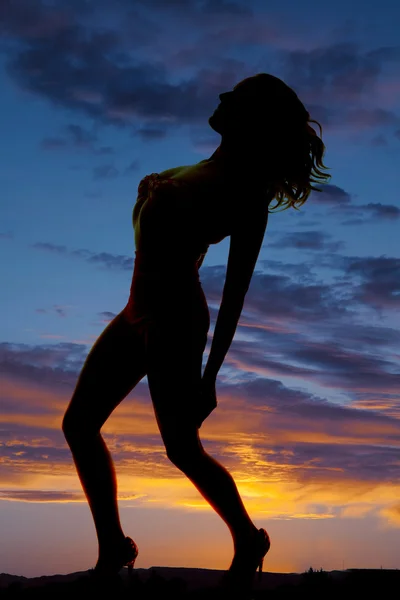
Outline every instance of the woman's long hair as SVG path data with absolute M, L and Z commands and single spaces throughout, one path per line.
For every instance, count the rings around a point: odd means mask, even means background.
M 286 135 L 276 141 L 273 163 L 275 175 L 271 183 L 272 187 L 271 194 L 276 203 L 268 212 L 280 212 L 292 207 L 296 210 L 305 203 L 312 191 L 321 192 L 322 190 L 312 185 L 314 183 L 327 183 L 332 175 L 322 172 L 330 169 L 323 164 L 323 158 L 325 151 L 325 146 L 322 140 L 322 127 L 318 121 L 307 119 L 307 121 L 301 128 L 295 127 Z M 315 130 L 309 123 L 315 123 L 320 127 L 320 138 Z M 282 207 L 280 211 L 276 211 L 277 207 Z
M 265 151 L 260 150 L 260 143 L 256 143 L 259 160 L 268 165 L 266 176 L 269 183 L 267 193 L 271 201 L 276 200 L 276 204 L 268 212 L 280 212 L 290 207 L 296 209 L 305 203 L 312 191 L 324 191 L 313 186 L 312 183 L 327 183 L 331 175 L 323 172 L 330 169 L 322 162 L 326 147 L 322 140 L 322 126 L 318 121 L 310 119 L 310 115 L 292 88 L 280 79 L 270 74 L 261 73 L 255 76 L 261 91 L 259 95 L 258 114 L 255 119 L 261 118 L 257 123 L 257 127 L 250 128 L 252 136 L 255 129 L 258 140 L 267 140 Z M 314 123 L 320 127 L 320 138 L 310 123 Z M 281 211 L 276 211 L 277 207 L 281 207 Z M 263 170 L 262 164 L 258 167 Z

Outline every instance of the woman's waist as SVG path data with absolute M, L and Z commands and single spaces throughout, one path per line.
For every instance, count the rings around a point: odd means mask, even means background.
M 137 250 L 135 253 L 133 276 L 144 280 L 155 281 L 159 280 L 161 281 L 170 280 L 179 281 L 191 280 L 199 281 L 199 275 L 196 258 L 192 256 L 172 255 L 167 251 L 167 259 L 159 255 L 154 255 Z
M 147 314 L 152 315 L 179 312 L 204 310 L 205 307 L 208 312 L 207 301 L 199 277 L 197 269 L 184 273 L 181 272 L 178 276 L 169 272 L 156 273 L 142 272 L 136 267 L 133 273 L 130 289 L 129 300 L 130 310 L 138 315 Z

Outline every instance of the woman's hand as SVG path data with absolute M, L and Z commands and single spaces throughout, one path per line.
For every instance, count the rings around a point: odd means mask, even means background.
M 199 429 L 203 422 L 211 413 L 217 406 L 216 389 L 216 379 L 214 378 L 203 377 L 200 382 L 199 393 L 198 406 L 197 425 Z

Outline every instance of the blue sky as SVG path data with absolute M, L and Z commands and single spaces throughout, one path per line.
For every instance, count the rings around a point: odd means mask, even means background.
M 135 250 L 131 217 L 138 184 L 143 175 L 208 158 L 221 140 L 206 122 L 218 103 L 218 95 L 249 75 L 265 71 L 281 78 L 296 91 L 313 118 L 321 123 L 331 181 L 301 208 L 272 215 L 235 338 L 217 380 L 218 408 L 201 429 L 205 447 L 231 470 L 255 523 L 269 529 L 273 544 L 264 570 L 297 571 L 310 567 L 399 567 L 399 452 L 400 266 L 398 169 L 400 150 L 399 10 L 392 1 L 369 3 L 174 1 L 75 1 L 5 0 L 0 7 L 0 106 L 2 121 L 0 181 L 0 311 L 0 457 L 0 517 L 5 526 L 0 544 L 0 571 L 29 576 L 82 570 L 95 564 L 96 547 L 93 524 L 61 430 L 61 420 L 87 352 L 110 319 L 123 308 L 128 298 Z M 119 472 L 121 513 L 125 529 L 139 544 L 138 566 L 164 565 L 227 568 L 231 558 L 231 540 L 225 526 L 178 470 L 167 460 L 154 419 L 145 377 L 103 428 Z M 211 314 L 210 343 L 223 286 L 229 239 L 211 248 L 199 272 Z M 161 526 L 164 533 L 162 550 L 156 534 Z

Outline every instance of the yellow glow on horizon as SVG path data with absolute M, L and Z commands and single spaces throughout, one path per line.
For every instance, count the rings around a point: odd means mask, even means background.
M 254 518 L 265 519 L 305 519 L 363 518 L 370 513 L 379 514 L 384 520 L 395 526 L 400 526 L 400 511 L 398 499 L 400 495 L 400 486 L 385 484 L 374 485 L 356 481 L 350 482 L 345 480 L 308 483 L 297 481 L 276 482 L 250 480 L 236 472 L 234 476 L 240 493 L 247 509 Z M 213 510 L 190 481 L 181 473 L 171 465 L 176 472 L 173 477 L 137 476 L 123 474 L 119 475 L 118 492 L 119 501 L 123 504 L 127 502 L 132 506 L 155 507 L 169 509 L 184 509 L 198 511 L 209 511 Z M 77 476 L 71 468 L 68 475 L 59 469 L 59 474 L 43 473 L 32 474 L 17 485 L 3 486 L 3 494 L 7 494 L 7 490 L 29 491 L 42 490 L 61 494 L 53 500 L 41 499 L 39 491 L 36 499 L 12 498 L 23 502 L 86 502 Z M 77 495 L 75 498 L 66 500 L 61 491 Z
M 400 485 L 351 479 L 342 466 L 325 464 L 317 458 L 296 463 L 293 449 L 284 450 L 288 444 L 342 445 L 386 445 L 388 439 L 395 440 L 399 432 L 397 423 L 383 420 L 369 421 L 330 422 L 296 415 L 294 419 L 270 406 L 249 406 L 244 398 L 231 398 L 221 395 L 219 402 L 220 411 L 215 411 L 199 431 L 206 451 L 213 455 L 213 446 L 218 447 L 218 458 L 233 476 L 248 511 L 254 519 L 302 521 L 365 518 L 371 515 L 379 516 L 383 525 L 400 528 Z M 29 440 L 24 433 L 4 443 L 15 451 L 2 459 L 3 474 L 2 481 L 3 500 L 33 503 L 86 503 L 71 456 L 69 463 L 50 461 L 49 454 L 52 447 L 68 449 L 61 431 L 62 415 L 68 403 L 67 394 L 53 393 L 42 387 L 9 382 L 5 388 L 8 397 L 15 400 L 16 413 L 0 415 L 0 423 L 21 424 L 26 428 L 34 427 Z M 191 482 L 167 458 L 150 399 L 145 400 L 139 396 L 130 398 L 118 406 L 102 430 L 114 460 L 118 479 L 118 496 L 121 506 L 197 512 L 201 514 L 213 510 Z M 40 451 L 41 446 L 44 454 L 34 460 L 28 449 Z M 369 412 L 360 410 L 360 416 Z

